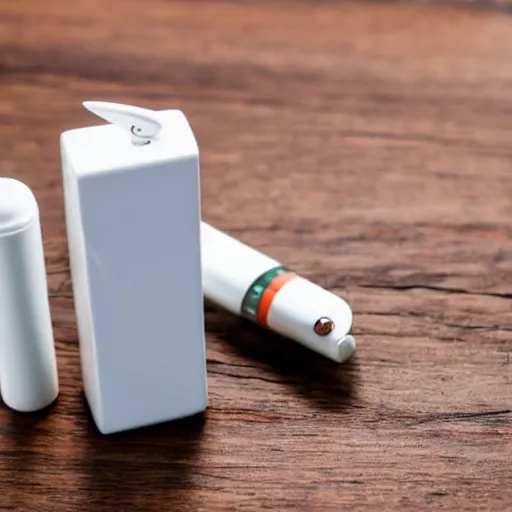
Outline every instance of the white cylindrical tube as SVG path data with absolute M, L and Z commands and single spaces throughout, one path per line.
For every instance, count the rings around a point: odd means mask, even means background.
M 295 341 L 337 362 L 343 362 L 352 356 L 356 347 L 355 340 L 350 334 L 352 323 L 352 312 L 348 304 L 341 298 L 292 272 L 275 260 L 218 230 L 202 221 L 201 230 L 203 291 L 206 298 L 235 314 L 243 316 L 263 326 Z
M 0 390 L 4 403 L 12 409 L 23 412 L 31 412 L 44 408 L 53 402 L 58 394 L 58 381 L 55 351 L 49 305 L 46 274 L 38 207 L 35 197 L 27 186 L 14 179 L 0 178 Z

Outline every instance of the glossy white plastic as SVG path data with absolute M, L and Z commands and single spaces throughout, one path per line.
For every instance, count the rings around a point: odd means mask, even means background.
M 352 323 L 352 312 L 348 304 L 338 296 L 301 277 L 297 276 L 285 284 L 276 294 L 268 312 L 268 327 L 278 333 L 296 341 L 316 352 L 337 362 L 343 362 L 351 357 L 356 349 L 355 339 L 350 335 Z M 202 221 L 201 233 L 203 288 L 205 297 L 235 314 L 240 314 L 242 301 L 247 291 L 254 281 L 266 271 L 280 265 L 278 261 L 271 258 Z M 314 330 L 315 323 L 322 317 L 327 317 L 333 321 L 334 328 L 327 336 L 319 336 Z
M 163 127 L 157 137 L 144 145 L 132 144 L 130 134 L 112 124 L 68 131 L 61 135 L 61 147 L 68 241 L 78 327 L 84 388 L 95 422 L 102 433 L 111 433 L 184 417 L 203 411 L 207 404 L 207 394 L 200 250 L 199 160 L 197 143 L 186 118 L 181 111 L 150 112 Z
M 57 368 L 53 335 L 48 297 L 48 290 L 38 207 L 35 197 L 26 185 L 14 179 L 0 178 L 0 383 L 0 388 L 3 401 L 12 409 L 23 412 L 32 412 L 48 406 L 57 398 L 59 390 Z
M 85 108 L 102 118 L 117 126 L 121 127 L 130 133 L 132 142 L 137 145 L 144 145 L 154 141 L 159 135 L 162 129 L 162 125 L 157 118 L 158 114 L 153 111 L 143 108 L 134 106 L 115 103 L 98 101 L 87 101 L 83 103 Z
M 241 304 L 246 292 L 257 277 L 272 268 L 281 264 L 277 261 L 263 254 L 206 223 L 202 221 L 201 230 L 203 288 L 206 297 L 234 314 L 240 314 Z

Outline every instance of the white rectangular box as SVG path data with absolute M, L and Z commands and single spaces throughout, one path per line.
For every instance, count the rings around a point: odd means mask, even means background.
M 156 113 L 165 129 L 158 140 L 143 146 L 132 145 L 128 134 L 111 124 L 67 131 L 60 136 L 67 232 L 85 393 L 99 431 L 106 434 L 188 416 L 204 410 L 207 405 L 207 394 L 203 304 L 201 275 L 199 162 L 197 143 L 186 118 L 180 111 L 173 110 Z

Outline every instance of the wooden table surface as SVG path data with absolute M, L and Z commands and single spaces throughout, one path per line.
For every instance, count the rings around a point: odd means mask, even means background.
M 512 21 L 509 2 L 469 5 L 268 1 L 260 2 L 132 0 L 117 1 L 3 0 L 0 4 L 0 175 L 18 178 L 32 187 L 40 203 L 61 387 L 59 401 L 45 413 L 22 416 L 0 406 L 0 509 L 25 511 L 368 510 L 512 510 Z M 201 417 L 108 437 L 98 434 L 83 396 L 64 222 L 58 135 L 64 130 L 98 123 L 80 104 L 85 98 L 124 102 L 157 109 L 180 108 L 187 114 L 200 143 L 204 219 L 275 257 L 314 281 L 345 297 L 353 307 L 358 351 L 352 362 L 339 366 L 226 313 L 206 307 L 209 410 Z

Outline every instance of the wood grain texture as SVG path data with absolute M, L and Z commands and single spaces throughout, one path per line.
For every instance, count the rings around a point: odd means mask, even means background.
M 0 510 L 32 511 L 369 510 L 512 510 L 512 143 L 512 17 L 500 8 L 477 9 L 460 6 L 290 1 L 276 2 L 71 1 L 2 0 L 0 7 L 0 175 L 19 178 L 35 190 L 41 209 L 61 386 L 59 402 L 42 414 L 21 415 L 0 407 Z M 346 297 L 354 309 L 358 354 L 350 363 L 339 366 L 207 305 L 209 408 L 203 417 L 104 438 L 92 424 L 83 396 L 64 226 L 58 136 L 63 130 L 97 123 L 80 105 L 85 98 L 119 101 L 155 108 L 180 108 L 188 115 L 201 147 L 203 215 L 206 220 L 279 259 L 311 279 Z

